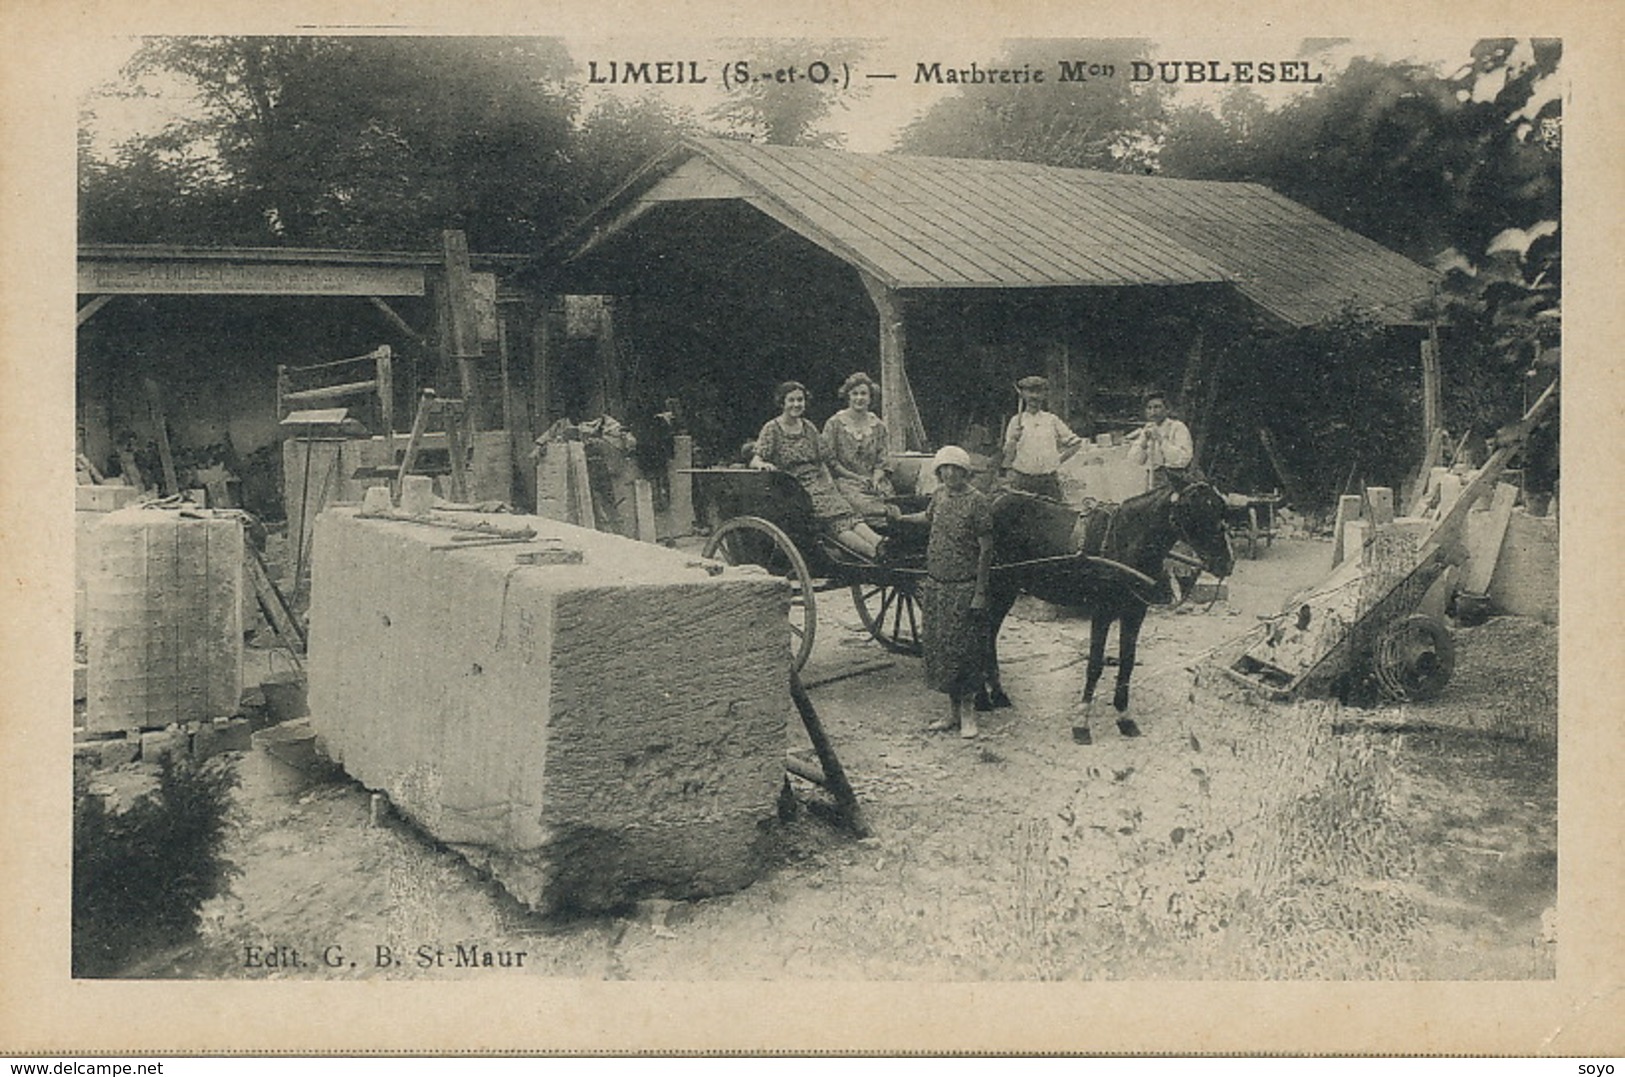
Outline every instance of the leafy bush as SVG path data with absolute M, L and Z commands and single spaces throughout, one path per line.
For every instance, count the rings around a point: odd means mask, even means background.
M 180 941 L 195 929 L 201 904 L 222 892 L 233 869 L 222 853 L 226 816 L 237 777 L 230 765 L 220 758 L 201 765 L 164 756 L 156 791 L 139 797 L 124 813 L 109 813 L 99 797 L 77 792 L 75 799 L 73 843 L 72 974 L 89 977 L 114 975 L 140 948 Z
M 1346 486 L 1381 485 L 1398 487 L 1421 456 L 1421 374 L 1416 348 L 1372 320 L 1349 314 L 1322 325 L 1278 334 L 1247 335 L 1232 343 L 1221 363 L 1223 384 L 1211 423 L 1211 460 L 1217 478 L 1236 488 L 1267 488 L 1277 481 L 1260 449 L 1258 429 L 1267 428 L 1297 484 L 1295 509 L 1313 509 L 1333 504 Z

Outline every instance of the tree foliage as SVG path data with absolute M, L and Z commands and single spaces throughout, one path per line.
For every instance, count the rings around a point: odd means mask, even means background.
M 1048 165 L 1115 170 L 1145 167 L 1149 162 L 1162 106 L 1158 86 L 1131 83 L 1127 77 L 1130 61 L 1147 57 L 1148 43 L 1136 40 L 1117 41 L 1047 39 L 1016 41 L 987 66 L 1043 71 L 1047 81 L 966 86 L 948 95 L 905 128 L 897 146 L 902 153 L 1015 160 Z M 1061 82 L 1057 79 L 1062 62 L 1103 64 L 1115 68 L 1116 75 Z
M 594 202 L 606 196 L 644 165 L 685 136 L 698 130 L 698 122 L 690 111 L 673 106 L 659 97 L 650 95 L 630 101 L 613 97 L 604 99 L 585 117 L 574 139 L 574 157 L 588 201 Z
M 92 169 L 82 180 L 91 210 L 85 221 L 86 239 L 126 238 L 100 232 L 175 190 L 205 197 L 231 212 L 184 212 L 175 223 L 188 237 L 208 227 L 214 242 L 389 247 L 441 227 L 462 227 L 477 250 L 525 249 L 552 232 L 578 208 L 568 154 L 576 97 L 559 82 L 570 66 L 564 47 L 555 39 L 360 37 L 157 38 L 147 42 L 128 65 L 131 80 L 159 71 L 191 81 L 200 96 L 195 117 L 125 151 L 136 170 L 123 172 L 124 192 L 97 182 L 113 179 Z
M 845 136 L 825 126 L 832 113 L 867 92 L 866 87 L 841 85 L 842 64 L 855 66 L 865 53 L 865 44 L 859 40 L 756 39 L 733 42 L 738 55 L 750 56 L 749 79 L 730 88 L 728 98 L 707 113 L 736 136 L 770 144 L 835 149 L 842 147 Z M 817 61 L 828 66 L 835 80 L 814 81 L 808 68 Z M 794 77 L 774 78 L 781 72 L 787 75 L 794 69 Z

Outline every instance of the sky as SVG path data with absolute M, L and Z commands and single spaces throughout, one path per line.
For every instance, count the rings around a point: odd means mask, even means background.
M 838 98 L 827 125 L 845 136 L 848 150 L 877 153 L 890 149 L 902 128 L 929 105 L 955 91 L 953 87 L 913 82 L 917 62 L 941 62 L 944 67 L 987 66 L 996 61 L 999 48 L 967 49 L 962 40 L 938 44 L 916 38 L 869 39 L 861 69 L 850 72 L 850 85 L 868 90 L 857 94 L 832 88 L 830 92 Z M 565 42 L 579 69 L 587 112 L 600 97 L 615 94 L 631 98 L 650 91 L 649 87 L 586 85 L 589 61 L 597 60 L 599 75 L 607 75 L 611 61 L 677 59 L 691 60 L 709 81 L 704 85 L 674 85 L 657 88 L 669 103 L 691 108 L 698 117 L 724 98 L 724 66 L 741 59 L 754 63 L 753 75 L 764 70 L 745 46 L 718 37 L 685 41 L 565 36 Z M 1391 42 L 1284 38 L 1274 42 L 1251 37 L 1236 47 L 1206 39 L 1200 43 L 1158 40 L 1151 53 L 1157 58 L 1309 59 L 1327 73 L 1338 71 L 1357 55 L 1388 61 L 1410 60 L 1436 66 L 1443 74 L 1456 70 L 1468 60 L 1473 38 L 1467 36 Z M 81 92 L 92 103 L 97 118 L 90 131 L 98 154 L 105 155 L 114 144 L 135 134 L 149 133 L 193 108 L 185 87 L 178 83 L 154 84 L 154 96 L 118 101 L 96 92 L 115 78 L 140 41 L 127 37 L 81 37 Z M 1223 89 L 1210 85 L 1181 85 L 1170 90 L 1173 101 L 1216 104 Z M 1281 84 L 1254 87 L 1270 106 L 1279 106 L 1306 87 Z M 807 65 L 820 58 L 817 49 L 809 50 Z M 898 76 L 890 81 L 866 76 L 889 73 Z M 1479 93 L 1493 93 L 1494 86 L 1485 85 Z M 1087 59 L 1085 44 L 1078 58 Z

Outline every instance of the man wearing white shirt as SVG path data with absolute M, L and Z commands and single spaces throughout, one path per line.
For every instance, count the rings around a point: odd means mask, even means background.
M 1007 424 L 1003 447 L 1002 462 L 1012 488 L 1060 501 L 1064 500 L 1057 473 L 1060 465 L 1078 451 L 1083 441 L 1058 416 L 1046 410 L 1048 383 L 1044 377 L 1028 376 L 1017 382 L 1023 408 Z
M 1162 468 L 1186 468 L 1191 466 L 1194 453 L 1190 432 L 1184 423 L 1169 416 L 1165 398 L 1161 392 L 1151 391 L 1144 396 L 1146 424 L 1131 435 L 1130 460 L 1148 470 L 1148 487 L 1166 485 L 1168 480 L 1161 472 Z

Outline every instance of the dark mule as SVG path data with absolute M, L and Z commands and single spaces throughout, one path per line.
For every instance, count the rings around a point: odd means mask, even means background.
M 1138 636 L 1149 605 L 1162 589 L 1163 562 L 1182 538 L 1216 577 L 1228 576 L 1234 564 L 1226 529 L 1224 498 L 1207 482 L 1168 469 L 1169 484 L 1115 505 L 1103 505 L 1085 515 L 1055 501 L 1006 490 L 994 498 L 995 555 L 989 595 L 986 687 L 976 698 L 977 709 L 1010 705 L 1001 685 L 997 654 L 997 633 L 1019 593 L 1025 592 L 1058 605 L 1088 608 L 1091 619 L 1091 639 L 1083 693 L 1084 717 L 1072 728 L 1075 741 L 1086 744 L 1092 741 L 1087 719 L 1105 663 L 1105 647 L 1111 624 L 1119 624 L 1119 654 L 1113 703 L 1122 735 L 1137 736 L 1140 730 L 1127 714 Z

